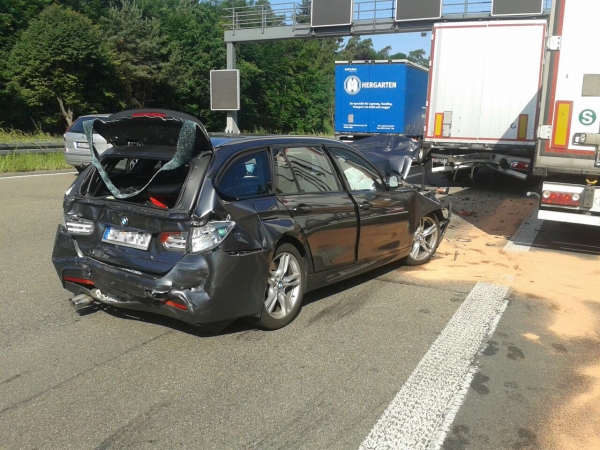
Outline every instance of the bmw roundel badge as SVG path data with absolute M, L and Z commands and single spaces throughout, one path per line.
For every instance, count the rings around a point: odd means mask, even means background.
M 128 218 L 126 217 L 122 217 L 120 222 L 123 227 L 127 227 L 129 223 Z

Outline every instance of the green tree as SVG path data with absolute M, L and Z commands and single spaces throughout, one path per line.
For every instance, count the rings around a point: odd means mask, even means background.
M 60 5 L 73 10 L 87 16 L 96 23 L 101 17 L 105 15 L 110 6 L 120 2 L 118 0 L 54 0 L 54 2 Z
M 389 56 L 389 59 L 400 59 L 400 60 L 404 59 L 408 59 L 408 57 L 405 53 L 401 52 L 398 52 L 398 53 L 393 54 Z
M 4 105 L 0 112 L 0 124 L 7 123 L 14 126 L 25 119 L 25 109 L 20 99 L 11 94 L 7 89 L 7 85 L 9 81 L 8 64 L 8 57 L 20 34 L 28 25 L 30 20 L 36 16 L 53 1 L 51 0 L 0 0 L 0 104 Z
M 419 50 L 414 50 L 410 52 L 409 51 L 408 59 L 413 62 L 420 65 L 425 67 L 429 67 L 429 58 L 425 58 L 425 50 L 421 49 L 417 49 Z
M 99 31 L 87 17 L 57 5 L 52 5 L 45 9 L 26 29 L 14 47 L 9 58 L 10 77 L 9 88 L 23 99 L 31 111 L 31 115 L 37 117 L 45 124 L 56 126 L 62 117 L 69 126 L 72 122 L 75 114 L 102 111 L 115 106 L 115 94 L 110 88 L 110 81 L 114 76 L 114 70 L 109 53 L 105 48 Z
M 18 32 L 26 28 L 30 20 L 38 14 L 53 1 L 51 0 L 3 0 L 0 3 L 0 53 L 8 54 L 16 41 Z
M 305 24 L 311 22 L 311 0 L 301 0 L 301 2 L 296 5 L 297 23 Z
M 166 72 L 166 66 L 169 60 L 169 50 L 166 37 L 162 34 L 159 19 L 144 17 L 143 11 L 134 0 L 123 0 L 121 6 L 112 6 L 102 24 L 108 45 L 115 55 L 120 79 L 123 90 L 123 98 L 125 105 L 129 108 L 134 108 L 150 106 L 160 102 L 171 89 Z
M 387 46 L 381 50 L 378 51 L 374 49 L 372 39 L 368 38 L 363 40 L 360 36 L 354 36 L 349 39 L 344 48 L 338 53 L 338 58 L 342 60 L 367 60 L 386 59 L 390 59 L 389 53 L 391 50 L 391 46 Z
M 194 0 L 181 0 L 178 6 L 171 10 L 171 14 L 162 18 L 162 28 L 169 37 L 169 45 L 172 52 L 171 57 L 167 70 L 168 76 L 174 86 L 174 94 L 173 107 L 184 111 L 196 116 L 210 129 L 218 130 L 224 128 L 225 115 L 221 112 L 210 111 L 210 71 L 225 68 L 226 60 L 226 48 L 223 38 L 223 29 L 221 25 L 223 12 L 220 6 L 215 2 L 203 2 L 199 3 Z

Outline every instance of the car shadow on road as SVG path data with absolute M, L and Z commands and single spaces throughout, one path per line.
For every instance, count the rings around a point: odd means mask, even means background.
M 397 270 L 403 266 L 403 261 L 396 261 L 345 280 L 333 283 L 309 292 L 304 295 L 303 306 L 305 306 L 323 299 L 343 292 L 354 288 L 369 281 L 371 281 Z
M 186 323 L 176 319 L 149 312 L 132 310 L 105 305 L 95 304 L 78 312 L 82 316 L 103 312 L 112 316 L 116 319 L 128 320 L 147 323 L 170 329 L 198 337 L 211 337 L 236 334 L 257 330 L 252 320 L 243 318 L 223 323 L 218 323 L 202 326 Z M 396 261 L 352 278 L 328 285 L 305 294 L 303 300 L 303 306 L 310 304 L 354 288 L 364 283 L 385 275 L 402 267 L 402 261 Z
M 237 333 L 254 329 L 253 325 L 242 320 L 221 322 L 205 325 L 197 325 L 191 324 L 172 318 L 149 312 L 132 310 L 114 307 L 109 305 L 99 305 L 95 304 L 85 309 L 78 312 L 82 316 L 96 313 L 101 311 L 112 316 L 117 319 L 129 320 L 151 324 L 171 329 L 198 337 L 213 337 L 217 335 L 230 334 Z

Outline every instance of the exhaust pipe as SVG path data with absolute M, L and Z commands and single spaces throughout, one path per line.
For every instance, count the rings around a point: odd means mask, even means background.
M 78 311 L 89 306 L 94 302 L 93 298 L 85 294 L 80 294 L 78 295 L 70 298 L 69 301 L 75 310 Z

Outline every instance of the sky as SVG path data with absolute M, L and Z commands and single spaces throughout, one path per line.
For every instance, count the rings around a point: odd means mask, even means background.
M 380 35 L 364 36 L 363 39 L 368 38 L 372 39 L 374 50 L 380 50 L 388 45 L 392 46 L 391 54 L 401 52 L 408 55 L 410 51 L 415 50 L 422 49 L 426 52 L 425 56 L 428 57 L 430 52 L 431 42 L 431 34 L 429 31 L 425 37 L 421 37 L 421 33 L 397 33 L 389 35 Z
M 373 42 L 373 46 L 375 50 L 380 50 L 389 45 L 392 47 L 390 54 L 401 52 L 407 54 L 413 50 L 423 49 L 426 53 L 425 57 L 429 57 L 431 42 L 431 33 L 427 33 L 427 37 L 421 37 L 421 33 L 395 33 L 387 35 L 370 35 L 362 36 L 363 39 L 371 38 Z M 271 5 L 276 11 L 278 7 L 290 10 L 294 3 L 298 4 L 300 0 L 270 0 Z M 380 7 L 391 6 L 392 1 L 379 0 Z M 354 4 L 361 3 L 371 4 L 373 0 L 354 0 Z

